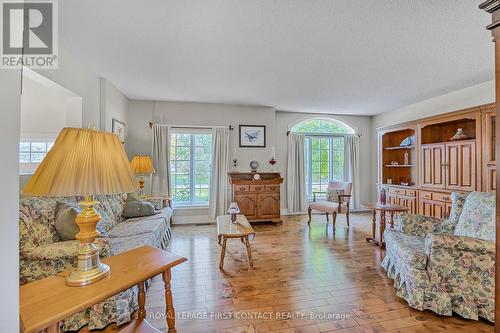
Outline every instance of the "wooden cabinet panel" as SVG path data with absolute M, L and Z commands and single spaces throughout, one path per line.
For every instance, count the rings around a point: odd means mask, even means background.
M 489 192 L 490 191 L 496 191 L 496 169 L 494 165 L 492 168 L 488 168 L 486 171 L 487 182 L 486 183 L 486 188 L 485 190 Z
M 433 204 L 433 202 L 428 200 L 421 200 L 420 203 L 420 209 L 419 213 L 422 215 L 428 216 L 432 216 L 433 212 L 432 208 Z
M 432 186 L 438 188 L 442 188 L 445 186 L 444 167 L 444 145 L 440 144 L 432 146 L 432 166 L 431 164 L 432 172 L 432 182 L 433 180 Z
M 257 195 L 253 194 L 240 194 L 234 196 L 234 200 L 238 205 L 242 214 L 249 219 L 255 218 L 257 215 Z
M 476 153 L 475 149 L 476 145 L 475 141 L 467 141 L 463 142 L 446 143 L 446 147 L 446 188 L 466 191 L 472 191 L 476 189 Z
M 237 202 L 241 212 L 251 222 L 270 221 L 274 223 L 281 223 L 280 208 L 280 185 L 283 181 L 279 173 L 274 172 L 270 173 L 261 173 L 261 180 L 254 180 L 254 173 L 239 173 L 235 172 L 229 174 L 230 183 L 232 184 L 233 196 L 233 201 Z
M 421 177 L 422 185 L 427 186 L 432 186 L 433 182 L 432 171 L 432 147 L 426 146 L 422 146 L 421 155 L 421 161 L 422 159 L 421 168 Z
M 422 157 L 421 168 L 421 178 L 422 186 L 436 188 L 445 188 L 445 170 L 444 166 L 445 152 L 445 148 L 444 144 L 428 144 L 426 145 L 422 145 L 421 153 Z
M 483 174 L 482 174 L 484 178 L 483 185 L 484 186 L 483 190 L 488 192 L 496 190 L 496 164 L 495 147 L 496 137 L 495 133 L 496 121 L 496 115 L 494 111 L 489 111 L 484 113 L 483 118 L 484 135 L 483 144 Z
M 280 198 L 279 194 L 257 194 L 258 198 L 257 215 L 261 218 L 271 217 L 276 216 L 276 212 L 280 210 Z
M 447 169 L 446 186 L 449 188 L 458 188 L 461 182 L 460 179 L 460 152 L 459 154 L 460 149 L 460 145 L 449 144 L 446 148 L 446 161 L 445 165 Z
M 442 219 L 446 217 L 446 203 L 440 202 L 433 202 L 432 205 L 432 214 L 431 216 L 433 217 Z

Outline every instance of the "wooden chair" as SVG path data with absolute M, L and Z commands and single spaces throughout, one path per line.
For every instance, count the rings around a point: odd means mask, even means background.
M 332 214 L 333 228 L 335 228 L 337 214 L 345 213 L 346 215 L 347 227 L 349 227 L 350 199 L 351 198 L 352 182 L 330 181 L 328 186 L 328 190 L 342 190 L 344 194 L 339 194 L 336 202 L 327 199 L 324 201 L 316 201 L 317 197 L 315 196 L 318 194 L 324 194 L 328 192 L 313 192 L 313 202 L 309 205 L 308 212 L 309 217 L 308 224 L 310 226 L 311 218 L 312 209 L 313 210 L 325 213 L 327 220 L 327 224 L 329 221 L 329 214 Z

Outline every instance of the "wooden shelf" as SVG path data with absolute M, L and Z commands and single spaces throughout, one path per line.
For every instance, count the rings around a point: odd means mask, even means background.
M 413 146 L 400 146 L 390 147 L 386 147 L 383 149 L 388 150 L 400 150 L 404 149 L 406 150 L 413 149 L 416 147 L 412 145 Z
M 409 165 L 402 164 L 398 165 L 385 165 L 385 167 L 401 168 L 412 167 L 416 166 L 414 165 Z

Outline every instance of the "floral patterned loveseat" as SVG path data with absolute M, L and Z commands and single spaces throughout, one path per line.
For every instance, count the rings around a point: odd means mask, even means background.
M 386 255 L 381 266 L 387 271 L 387 275 L 394 280 L 394 285 L 397 290 L 397 295 L 405 299 L 411 307 L 422 311 L 427 309 L 441 315 L 452 315 L 452 311 L 465 318 L 477 320 L 481 317 L 494 322 L 495 261 L 495 193 L 473 192 L 469 194 L 452 193 L 452 209 L 449 219 L 439 219 L 416 215 L 400 214 L 397 229 L 387 228 L 384 234 L 386 243 Z
M 49 198 L 23 197 L 20 200 L 19 216 L 20 240 L 20 283 L 24 284 L 56 274 L 76 265 L 76 255 L 78 251 L 79 244 L 78 240 L 61 241 L 54 228 L 55 212 L 56 205 L 60 202 L 76 205 L 78 200 L 74 197 L 53 197 Z M 101 257 L 113 255 L 144 245 L 149 245 L 164 249 L 168 246 L 171 236 L 171 230 L 170 219 L 173 211 L 168 207 L 161 209 L 159 214 L 143 217 L 124 220 L 121 215 L 127 198 L 126 194 L 119 195 L 97 196 L 96 200 L 100 202 L 96 209 L 101 214 L 101 220 L 98 224 L 97 228 L 101 235 L 96 239 L 96 243 L 100 250 Z M 134 287 L 89 308 L 65 320 L 63 329 L 68 331 L 77 330 L 88 323 L 90 329 L 100 329 L 111 323 L 123 324 L 131 320 L 131 315 L 137 308 L 137 288 Z M 158 209 L 162 200 L 158 202 L 153 202 Z

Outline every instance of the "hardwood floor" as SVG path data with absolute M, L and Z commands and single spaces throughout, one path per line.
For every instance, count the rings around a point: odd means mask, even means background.
M 306 216 L 285 217 L 282 226 L 266 225 L 253 225 L 257 235 L 251 242 L 254 265 L 253 270 L 248 268 L 244 245 L 238 240 L 228 241 L 224 271 L 219 271 L 218 264 L 220 248 L 216 240 L 216 225 L 188 226 L 175 226 L 170 250 L 190 260 L 172 270 L 172 287 L 177 318 L 176 324 L 178 332 L 278 332 L 283 333 L 300 332 L 304 333 L 331 332 L 492 332 L 494 326 L 484 321 L 469 321 L 456 317 L 440 317 L 428 311 L 421 312 L 410 309 L 405 302 L 396 296 L 390 279 L 379 266 L 384 253 L 373 245 L 365 242 L 365 238 L 370 232 L 370 214 L 351 214 L 351 229 L 345 228 L 345 216 L 338 216 L 336 232 L 332 232 L 331 224 L 325 227 L 326 221 L 324 216 L 315 214 L 309 230 Z M 165 330 L 163 282 L 156 277 L 147 292 L 147 320 L 158 329 Z M 238 318 L 217 319 L 211 316 L 229 316 L 240 314 Z M 319 318 L 319 314 L 330 317 L 325 319 Z
M 396 296 L 390 279 L 380 267 L 384 252 L 374 245 L 365 242 L 365 237 L 371 233 L 371 214 L 351 214 L 351 229 L 346 229 L 344 215 L 338 217 L 336 233 L 332 233 L 331 222 L 326 229 L 325 215 L 314 215 L 309 230 L 306 216 L 286 216 L 281 226 L 269 225 L 253 225 L 257 236 L 251 241 L 254 269 L 248 269 L 244 245 L 238 240 L 228 241 L 224 271 L 218 269 L 220 248 L 216 240 L 216 225 L 184 226 L 175 226 L 170 251 L 188 257 L 188 261 L 172 270 L 172 290 L 177 318 L 176 325 L 178 333 L 262 333 L 266 332 L 285 333 L 351 332 L 357 333 L 394 332 L 414 333 L 427 332 L 493 332 L 493 325 L 483 320 L 477 322 L 463 319 L 457 316 L 451 317 L 438 316 L 429 311 L 422 312 L 410 309 L 405 302 Z M 148 289 L 146 300 L 147 319 L 155 328 L 166 330 L 163 281 L 157 276 Z M 101 332 L 116 332 L 116 326 L 111 325 Z M 218 315 L 222 316 L 239 315 L 239 318 L 213 318 Z M 331 318 L 319 318 L 320 313 Z M 84 328 L 79 333 L 87 333 L 88 329 Z

